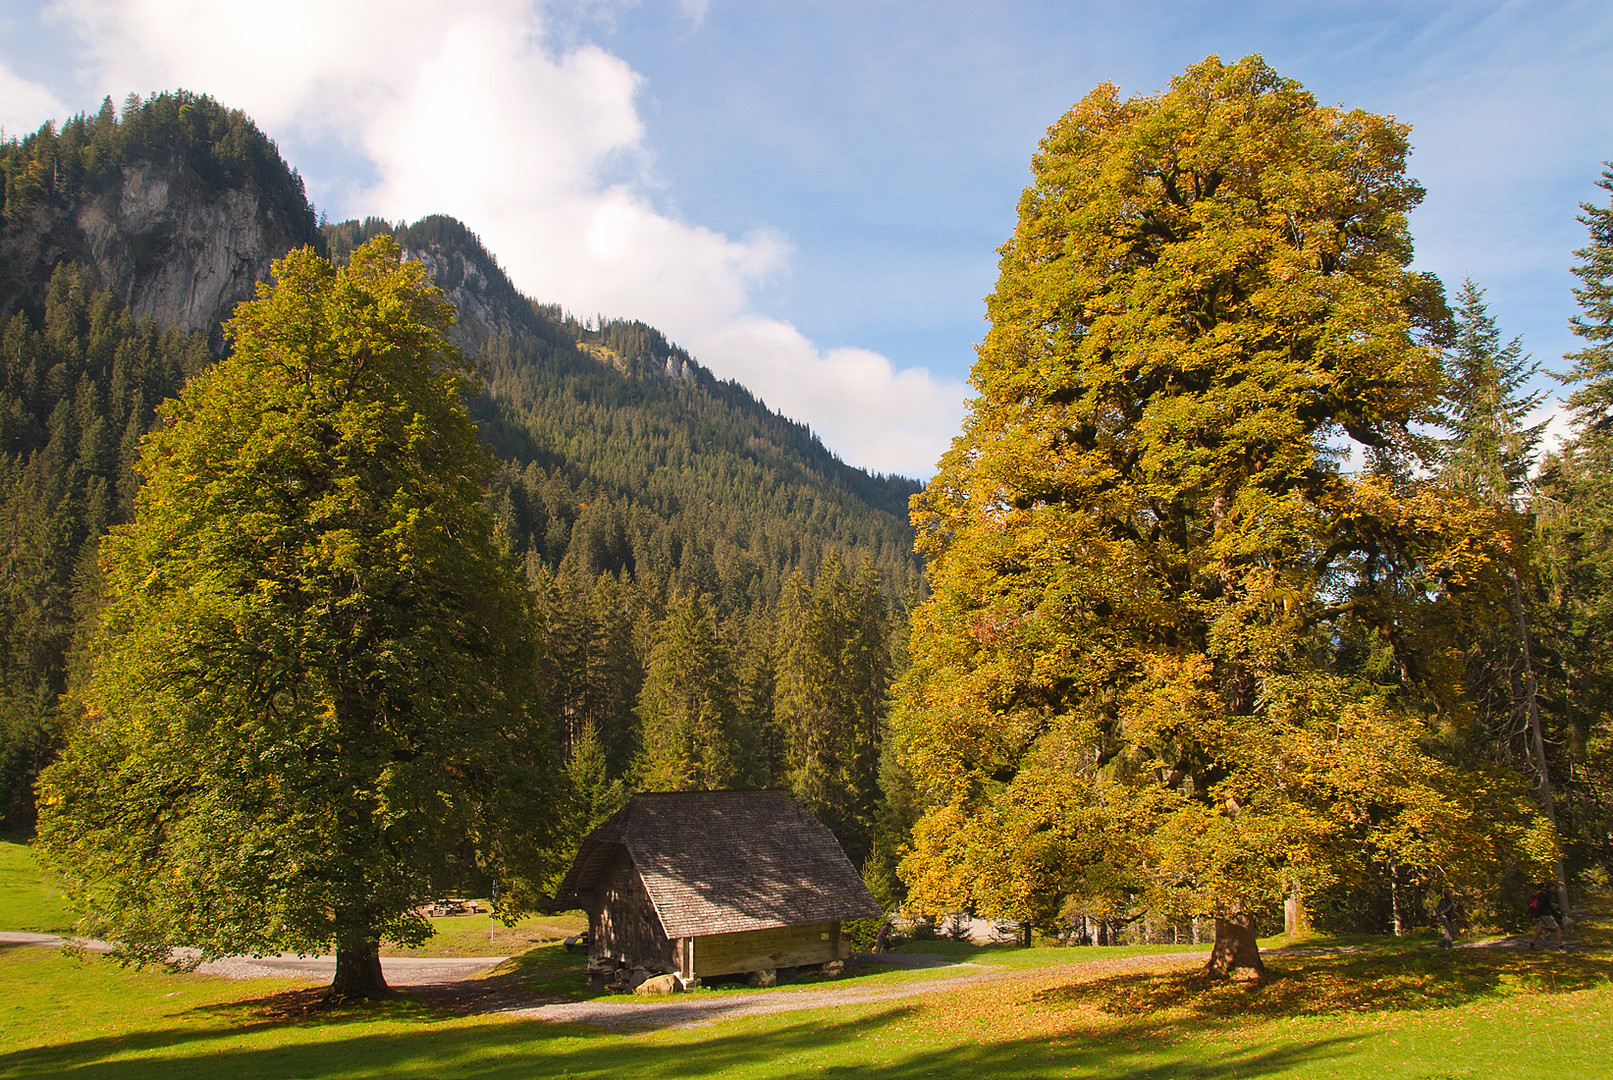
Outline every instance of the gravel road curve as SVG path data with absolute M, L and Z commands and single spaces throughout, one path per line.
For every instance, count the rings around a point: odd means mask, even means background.
M 335 956 L 301 956 L 283 953 L 261 957 L 230 957 L 197 965 L 195 972 L 234 979 L 279 978 L 305 979 L 311 982 L 329 983 L 335 975 Z M 389 986 L 428 986 L 463 981 L 502 963 L 506 956 L 460 958 L 385 957 L 381 959 L 383 973 Z M 0 945 L 31 945 L 59 947 L 68 942 L 62 935 L 12 932 L 0 932 Z M 97 952 L 111 951 L 106 942 L 78 940 L 78 947 Z M 187 950 L 175 950 L 178 959 L 195 959 L 195 952 Z

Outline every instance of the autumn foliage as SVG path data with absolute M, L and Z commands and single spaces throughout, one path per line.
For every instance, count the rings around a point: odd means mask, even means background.
M 1254 918 L 1375 869 L 1405 880 L 1483 888 L 1503 869 L 1552 854 L 1517 782 L 1441 756 L 1438 735 L 1466 723 L 1447 615 L 1492 577 L 1510 542 L 1491 512 L 1424 479 L 1443 378 L 1439 347 L 1450 320 L 1438 282 L 1412 271 L 1407 216 L 1422 192 L 1404 173 L 1408 128 L 1389 118 L 1327 106 L 1253 56 L 1228 66 L 1211 57 L 1155 96 L 1121 99 L 1113 86 L 1098 87 L 1047 132 L 1003 254 L 965 428 L 912 510 L 934 595 L 918 610 L 895 718 L 901 747 L 926 806 L 903 870 L 920 911 L 973 907 L 986 916 L 1048 923 L 1071 896 L 1116 912 L 1217 920 L 1219 970 L 1250 963 Z M 1347 472 L 1343 456 L 1354 444 L 1368 468 Z

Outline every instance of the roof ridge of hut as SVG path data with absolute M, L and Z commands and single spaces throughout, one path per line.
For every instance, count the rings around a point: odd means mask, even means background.
M 824 920 L 876 916 L 881 911 L 832 833 L 783 789 L 765 789 L 636 793 L 620 811 L 584 837 L 574 862 L 556 894 L 557 902 L 583 905 L 610 861 L 611 845 L 625 849 L 637 868 L 656 914 L 669 935 L 746 930 Z

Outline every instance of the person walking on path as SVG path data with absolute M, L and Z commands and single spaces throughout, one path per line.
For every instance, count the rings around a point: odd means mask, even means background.
M 1452 948 L 1454 944 L 1454 919 L 1456 912 L 1456 907 L 1450 889 L 1446 887 L 1443 891 L 1435 910 L 1442 932 L 1442 939 L 1438 945 L 1442 948 Z
M 881 925 L 876 935 L 875 952 L 882 953 L 890 951 L 891 946 L 889 940 L 893 924 L 887 919 Z
M 1556 946 L 1560 951 L 1563 947 L 1563 938 L 1561 922 L 1561 916 L 1556 907 L 1554 887 L 1551 882 L 1542 882 L 1536 892 L 1532 894 L 1528 902 L 1529 913 L 1536 921 L 1535 932 L 1528 945 L 1529 950 L 1535 950 L 1539 939 L 1542 933 L 1549 930 L 1555 932 Z

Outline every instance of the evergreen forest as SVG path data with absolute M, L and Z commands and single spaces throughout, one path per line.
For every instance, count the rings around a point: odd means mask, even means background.
M 645 787 L 793 785 L 835 828 L 858 861 L 875 848 L 885 696 L 902 647 L 906 613 L 923 588 L 905 505 L 920 486 L 902 477 L 870 475 L 839 462 L 805 426 L 770 411 L 737 383 L 719 380 L 650 325 L 596 317 L 585 321 L 519 294 L 475 235 L 454 219 L 432 216 L 412 225 L 372 219 L 323 225 L 308 239 L 340 266 L 363 243 L 385 233 L 433 269 L 437 285 L 461 307 L 455 340 L 480 362 L 481 390 L 467 403 L 496 465 L 485 496 L 507 556 L 528 581 L 535 614 L 538 703 L 578 795 L 574 837 Z M 74 244 L 51 242 L 86 199 L 115 190 L 124 171 L 156 160 L 181 169 L 188 199 L 203 201 L 247 184 L 269 191 L 278 216 L 312 225 L 299 179 L 243 114 L 184 93 L 159 95 L 46 128 L 4 146 L 6 257 L 4 464 L 6 539 L 3 772 L 6 832 L 26 837 L 34 825 L 33 778 L 57 754 L 77 708 L 70 688 L 84 675 L 79 651 L 99 608 L 98 540 L 132 513 L 139 440 L 158 423 L 156 407 L 217 358 L 218 334 L 182 335 L 128 314 L 126 293 L 74 260 Z M 152 234 L 131 245 L 138 258 L 178 258 L 165 236 Z M 49 283 L 38 285 L 21 253 L 54 255 Z M 854 716 L 825 706 L 827 694 L 857 703 Z
M 388 236 L 458 310 L 449 338 L 475 368 L 464 405 L 489 458 L 483 502 L 498 560 L 524 585 L 525 691 L 554 771 L 560 852 L 642 790 L 785 787 L 834 832 L 881 902 L 925 917 L 967 913 L 1078 939 L 1214 924 L 1217 973 L 1259 964 L 1253 936 L 1285 919 L 1341 931 L 1427 926 L 1442 892 L 1455 892 L 1474 920 L 1507 924 L 1507 898 L 1545 878 L 1570 891 L 1613 881 L 1613 166 L 1581 210 L 1590 239 L 1572 258 L 1582 350 L 1563 359 L 1573 435 L 1549 446 L 1537 414 L 1541 365 L 1488 308 L 1482 284 L 1413 272 L 1408 217 L 1423 191 L 1405 171 L 1409 129 L 1392 118 L 1328 108 L 1257 58 L 1195 65 L 1158 96 L 1125 99 L 1101 86 L 1047 131 L 1001 262 L 965 429 L 928 484 L 860 471 L 644 322 L 571 313 L 521 294 L 472 230 L 454 219 L 321 221 L 273 144 L 240 112 L 185 92 L 131 98 L 0 145 L 0 556 L 0 810 L 6 835 L 33 836 L 36 781 L 84 719 L 81 693 L 105 595 L 101 538 L 132 521 L 145 441 L 187 384 L 226 355 L 228 309 L 197 333 L 130 310 L 141 279 L 188 256 L 160 226 L 125 238 L 127 273 L 94 266 L 81 222 L 91 200 L 115 200 L 134 171 L 160 163 L 182 201 L 201 206 L 250 190 L 272 259 L 310 246 L 335 275 Z M 489 884 L 473 863 L 449 860 L 457 889 Z

